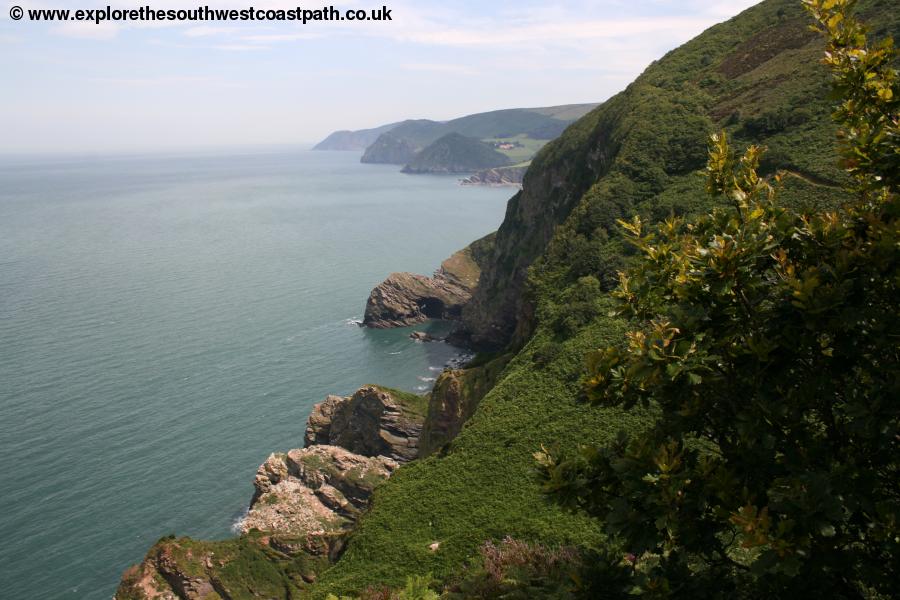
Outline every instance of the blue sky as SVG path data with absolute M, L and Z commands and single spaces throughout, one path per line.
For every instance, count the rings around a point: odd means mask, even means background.
M 110 4 L 115 7 L 191 8 L 201 3 L 170 0 L 77 0 L 7 0 L 0 16 L 0 153 L 135 151 L 314 142 L 336 129 L 357 129 L 408 118 L 444 119 L 493 109 L 600 101 L 619 91 L 655 59 L 709 27 L 756 3 L 752 0 L 611 0 L 556 2 L 546 0 L 440 1 L 386 0 L 394 21 L 362 23 L 186 23 L 146 24 L 40 23 L 10 20 L 9 7 L 91 8 Z M 269 0 L 208 0 L 208 6 L 223 8 L 294 8 L 298 1 Z M 379 8 L 383 2 L 334 2 L 336 7 Z M 319 6 L 300 2 L 305 9 Z

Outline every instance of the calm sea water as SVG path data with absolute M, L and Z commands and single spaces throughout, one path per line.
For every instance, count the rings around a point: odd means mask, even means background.
M 392 270 L 431 273 L 447 255 L 500 225 L 510 190 L 459 187 L 454 178 L 402 175 L 395 167 L 360 165 L 356 153 L 323 153 L 298 150 L 239 154 L 90 158 L 0 159 L 0 597 L 16 599 L 111 598 L 123 568 L 138 561 L 157 538 L 172 533 L 215 539 L 231 535 L 230 527 L 249 503 L 255 470 L 271 451 L 300 447 L 309 408 L 329 393 L 347 394 L 368 381 L 421 392 L 456 350 L 444 344 L 417 344 L 407 338 L 409 330 L 373 331 L 357 327 L 369 290 Z

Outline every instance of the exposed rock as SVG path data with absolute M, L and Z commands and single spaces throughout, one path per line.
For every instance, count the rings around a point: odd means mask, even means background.
M 115 600 L 226 600 L 234 598 L 272 598 L 295 597 L 311 582 L 315 580 L 316 574 L 328 566 L 341 542 L 339 538 L 302 537 L 282 539 L 255 532 L 236 539 L 208 542 L 196 541 L 189 538 L 166 537 L 158 541 L 150 550 L 141 563 L 126 570 L 114 597 Z M 268 569 L 258 569 L 258 564 L 270 564 Z
M 507 167 L 493 168 L 479 171 L 468 177 L 460 181 L 460 185 L 475 185 L 495 187 L 511 186 L 516 187 L 521 187 L 522 185 L 527 166 L 511 166 Z
M 307 448 L 324 443 L 341 447 L 364 456 L 385 456 L 402 463 L 418 457 L 419 438 L 425 418 L 427 399 L 411 394 L 374 386 L 365 386 L 349 397 L 328 396 L 325 401 L 314 406 L 309 418 L 305 441 Z
M 330 426 L 334 417 L 335 411 L 348 399 L 343 397 L 334 395 L 328 395 L 324 401 L 315 405 L 314 406 L 308 418 L 305 436 L 304 445 L 307 447 L 318 444 L 330 444 Z
M 410 273 L 393 273 L 370 293 L 365 310 L 364 325 L 374 328 L 387 328 L 408 326 L 420 323 L 430 318 L 439 319 L 459 319 L 462 307 L 471 297 L 472 289 L 449 284 L 438 271 L 434 278 Z
M 420 456 L 428 456 L 444 446 L 458 435 L 466 422 L 474 413 L 481 400 L 496 383 L 510 359 L 509 355 L 504 355 L 482 365 L 463 369 L 447 369 L 438 378 L 429 399 L 429 408 L 420 443 Z
M 442 263 L 440 269 L 431 277 L 408 273 L 393 273 L 372 291 L 367 302 L 363 321 L 364 325 L 373 328 L 388 328 L 415 325 L 430 318 L 451 320 L 460 318 L 463 306 L 468 302 L 478 284 L 481 272 L 480 261 L 487 254 L 493 242 L 493 233 L 456 253 Z
M 317 445 L 302 449 L 294 449 L 285 454 L 272 454 L 259 468 L 254 483 L 256 494 L 247 515 L 240 524 L 241 531 L 245 533 L 254 529 L 283 536 L 326 537 L 348 527 L 366 506 L 375 486 L 390 476 L 399 464 L 395 460 L 385 457 L 369 457 L 358 455 L 336 446 Z
M 421 331 L 415 331 L 409 335 L 409 338 L 415 341 L 422 342 L 428 342 L 443 341 L 443 338 L 440 338 L 433 336 L 427 332 Z

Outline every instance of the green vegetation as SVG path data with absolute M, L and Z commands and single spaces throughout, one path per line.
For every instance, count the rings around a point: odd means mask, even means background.
M 809 215 L 779 206 L 777 190 L 757 174 L 762 149 L 752 145 L 736 165 L 724 133 L 711 137 L 707 190 L 731 205 L 694 220 L 672 218 L 647 233 L 639 217 L 623 225 L 642 258 L 623 274 L 615 294 L 623 303 L 620 313 L 636 319 L 625 348 L 615 344 L 593 354 L 586 386 L 589 398 L 603 407 L 658 406 L 659 415 L 650 431 L 603 446 L 584 446 L 572 458 L 540 454 L 548 488 L 564 502 L 599 518 L 614 541 L 635 558 L 628 564 L 606 566 L 620 581 L 610 592 L 650 596 L 827 597 L 852 598 L 894 594 L 900 571 L 900 496 L 896 493 L 900 466 L 900 321 L 900 84 L 890 43 L 870 45 L 861 26 L 850 13 L 855 0 L 806 0 L 806 4 L 829 39 L 826 62 L 834 71 L 834 90 L 842 102 L 834 115 L 842 127 L 844 163 L 853 180 L 840 210 Z
M 467 137 L 457 133 L 450 133 L 437 140 L 420 152 L 404 167 L 403 172 L 408 173 L 464 173 L 489 168 L 504 166 L 510 164 L 510 159 L 504 154 L 495 150 L 489 145 L 475 138 Z
M 208 599 L 229 598 L 236 600 L 251 600 L 255 598 L 279 598 L 294 597 L 307 587 L 310 580 L 328 564 L 327 556 L 314 556 L 305 552 L 288 554 L 274 550 L 260 533 L 252 532 L 236 539 L 213 542 L 205 542 L 171 536 L 159 540 L 148 553 L 146 560 L 160 566 L 156 572 L 162 574 L 162 581 L 153 581 L 159 589 L 189 590 L 192 583 L 184 579 L 185 576 L 214 582 L 213 588 L 204 597 Z M 138 600 L 145 597 L 140 571 L 136 568 L 126 573 L 116 596 L 121 600 Z M 284 540 L 284 545 L 302 544 L 302 540 Z
M 427 413 L 428 407 L 428 397 L 379 385 L 372 385 L 380 390 L 389 394 L 400 404 L 403 411 L 412 416 L 424 417 Z
M 398 149 L 414 153 L 427 148 L 441 138 L 452 133 L 479 140 L 498 139 L 529 139 L 528 147 L 535 150 L 548 140 L 558 137 L 568 125 L 594 108 L 594 103 L 533 109 L 508 109 L 470 115 L 445 122 L 426 120 L 409 120 L 391 127 L 373 141 L 363 156 L 363 162 L 395 164 L 406 164 L 412 157 L 405 157 Z M 526 155 L 519 153 L 517 161 L 532 157 L 533 153 Z M 345 132 L 340 138 L 349 138 Z
M 439 452 L 407 464 L 377 489 L 340 559 L 309 587 L 289 587 L 301 577 L 286 555 L 270 557 L 285 591 L 262 590 L 259 597 L 429 598 L 439 590 L 449 597 L 617 597 L 626 592 L 689 597 L 891 597 L 897 562 L 897 229 L 896 194 L 889 203 L 879 189 L 897 185 L 896 85 L 845 77 L 844 138 L 861 152 L 843 169 L 838 167 L 822 40 L 808 29 L 810 20 L 796 0 L 767 0 L 655 61 L 630 87 L 589 113 L 538 152 L 501 228 L 476 258 L 483 277 L 466 324 L 489 331 L 497 354 L 482 353 L 462 376 L 464 395 L 484 395 L 463 430 Z M 889 0 L 866 0 L 858 10 L 882 34 L 900 34 L 900 15 Z M 725 130 L 712 152 L 713 198 L 701 189 L 708 132 Z M 886 58 L 875 50 L 832 66 L 839 69 L 884 68 Z M 724 142 L 766 145 L 768 153 L 751 152 L 736 171 Z M 585 357 L 598 348 L 613 348 L 594 361 L 588 392 L 599 405 L 585 403 Z M 846 213 L 835 212 L 851 186 L 867 198 Z M 785 168 L 774 203 L 760 178 Z M 428 399 L 386 389 L 424 415 Z M 621 270 L 633 273 L 623 293 L 633 314 L 614 296 Z M 572 511 L 547 494 L 545 485 L 582 510 Z M 665 316 L 668 326 L 643 325 L 649 315 Z M 253 587 L 249 566 L 239 568 Z
M 714 28 L 653 64 L 633 85 L 570 127 L 563 136 L 540 150 L 526 178 L 526 192 L 514 199 L 497 239 L 491 284 L 483 290 L 487 305 L 498 311 L 511 311 L 500 300 L 504 294 L 525 295 L 522 312 L 515 313 L 517 354 L 445 454 L 407 465 L 376 492 L 372 509 L 362 520 L 341 560 L 320 578 L 313 593 L 354 593 L 376 583 L 400 587 L 409 575 L 429 573 L 447 583 L 476 558 L 481 544 L 508 536 L 553 547 L 568 545 L 599 551 L 608 544 L 601 526 L 582 513 L 564 512 L 544 498 L 533 475 L 533 453 L 544 443 L 553 454 L 570 455 L 580 443 L 604 447 L 615 441 L 620 430 L 636 438 L 654 424 L 658 408 L 588 407 L 578 401 L 587 350 L 622 344 L 629 326 L 607 293 L 618 284 L 617 272 L 635 260 L 636 251 L 627 244 L 616 221 L 638 214 L 646 223 L 707 213 L 714 204 L 703 191 L 699 175 L 706 162 L 706 133 L 723 127 L 736 144 L 763 143 L 770 148 L 760 172 L 771 173 L 777 166 L 790 168 L 778 200 L 787 208 L 820 212 L 836 207 L 848 178 L 836 165 L 835 127 L 830 118 L 827 71 L 820 65 L 823 43 L 806 29 L 810 21 L 794 0 L 770 0 Z M 743 123 L 766 112 L 801 108 L 809 112 L 809 119 L 761 132 Z M 862 2 L 861 14 L 889 32 L 898 28 L 898 17 L 886 1 Z M 516 294 L 516 272 L 535 257 L 526 287 Z M 548 172 L 565 178 L 565 186 L 545 191 L 541 182 Z M 435 540 L 441 542 L 437 552 L 428 549 Z M 535 204 L 527 205 L 530 187 Z M 540 240 L 550 230 L 549 244 Z
M 514 136 L 502 138 L 488 138 L 483 140 L 484 142 L 492 145 L 496 148 L 499 145 L 509 144 L 515 147 L 507 149 L 503 148 L 497 148 L 498 151 L 506 155 L 510 160 L 512 164 L 519 164 L 529 161 L 547 142 L 547 140 L 537 139 L 533 139 L 523 134 Z

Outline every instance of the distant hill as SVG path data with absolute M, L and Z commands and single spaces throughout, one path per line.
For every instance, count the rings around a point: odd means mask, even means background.
M 406 157 L 406 149 L 412 148 L 417 153 L 448 133 L 456 133 L 479 140 L 526 139 L 530 143 L 522 144 L 528 151 L 524 159 L 530 158 L 545 143 L 559 136 L 567 126 L 597 106 L 597 104 L 577 104 L 551 107 L 507 109 L 474 114 L 443 122 L 425 119 L 409 120 L 377 128 L 351 132 L 335 132 L 313 149 L 320 150 L 361 149 L 360 143 L 367 141 L 362 162 L 388 164 L 407 164 L 411 159 Z M 378 139 L 389 133 L 391 138 Z M 515 156 L 517 161 L 523 160 L 522 156 Z
M 435 141 L 415 156 L 403 169 L 403 173 L 466 173 L 484 169 L 508 165 L 511 161 L 506 155 L 497 151 L 489 145 L 475 138 L 462 135 L 458 133 L 450 133 Z
M 361 159 L 361 163 L 400 164 L 405 164 L 411 161 L 416 155 L 420 148 L 405 138 L 396 136 L 393 132 L 387 132 L 380 135 L 365 151 Z
M 332 151 L 354 151 L 363 150 L 370 146 L 380 135 L 396 127 L 400 123 L 394 123 L 374 128 L 355 131 L 345 130 L 333 132 L 333 133 L 313 147 L 313 150 Z

